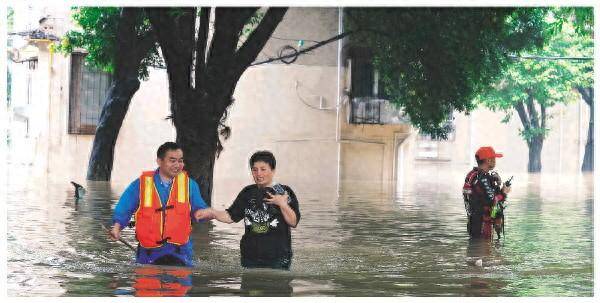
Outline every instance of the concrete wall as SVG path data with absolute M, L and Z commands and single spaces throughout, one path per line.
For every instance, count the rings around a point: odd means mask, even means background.
M 249 68 L 239 81 L 234 94 L 235 102 L 230 108 L 227 123 L 232 129 L 231 137 L 224 142 L 224 150 L 215 165 L 215 175 L 214 194 L 215 200 L 226 205 L 232 201 L 243 186 L 252 183 L 248 162 L 249 158 L 253 152 L 264 149 L 271 150 L 277 158 L 276 179 L 291 186 L 299 193 L 314 191 L 329 197 L 336 197 L 337 190 L 338 145 L 336 141 L 336 113 L 335 106 L 338 94 L 337 79 L 337 43 L 332 43 L 307 55 L 300 56 L 297 61 L 289 65 L 278 63 L 261 65 Z M 338 9 L 334 8 L 290 8 L 287 13 L 260 55 L 258 61 L 266 56 L 276 57 L 280 48 L 285 45 L 297 47 L 297 39 L 314 40 L 324 40 L 337 34 Z M 308 46 L 312 42 L 306 41 L 304 47 Z
M 400 144 L 408 145 L 410 141 L 406 140 L 412 132 L 412 127 L 407 124 L 375 125 L 371 124 L 348 124 L 348 112 L 350 108 L 347 101 L 342 108 L 342 112 L 340 116 L 341 142 L 341 161 L 340 165 L 342 190 L 355 187 L 357 183 L 371 184 L 364 189 L 369 190 L 393 191 L 399 173 L 399 169 L 409 158 L 400 156 Z
M 440 157 L 448 161 L 438 161 L 416 160 L 422 164 L 435 162 L 449 169 L 464 169 L 474 165 L 474 153 L 481 146 L 491 145 L 505 156 L 497 161 L 498 168 L 507 172 L 518 173 L 527 172 L 528 150 L 526 143 L 518 134 L 522 126 L 516 111 L 507 124 L 501 122 L 505 115 L 482 108 L 476 110 L 470 115 L 459 114 L 455 115 L 456 129 L 456 137 L 453 141 L 438 142 Z M 569 104 L 558 104 L 548 109 L 548 117 L 547 125 L 551 129 L 544 143 L 542 154 L 542 172 L 546 173 L 569 174 L 579 173 L 585 147 L 589 117 L 589 107 L 581 100 L 570 100 Z

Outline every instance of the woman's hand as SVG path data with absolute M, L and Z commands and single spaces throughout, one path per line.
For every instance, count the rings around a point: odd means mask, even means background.
M 274 195 L 268 192 L 266 193 L 270 196 L 269 197 L 265 199 L 266 203 L 268 204 L 272 204 L 280 207 L 281 208 L 287 205 L 289 197 L 287 193 L 285 193 L 282 195 Z

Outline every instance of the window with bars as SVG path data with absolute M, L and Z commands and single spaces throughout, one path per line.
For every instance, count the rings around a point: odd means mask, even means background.
M 378 72 L 374 67 L 372 54 L 368 49 L 360 47 L 353 47 L 349 49 L 348 69 L 350 73 L 349 81 L 351 102 L 350 103 L 350 111 L 349 122 L 355 124 L 384 124 L 382 107 L 384 106 L 385 100 L 389 100 L 389 96 L 385 92 Z
M 68 134 L 95 134 L 96 127 L 98 123 L 101 111 L 112 80 L 111 74 L 93 68 L 86 65 L 84 59 L 86 54 L 82 53 L 73 53 L 71 56 L 71 73 L 69 97 L 69 121 Z

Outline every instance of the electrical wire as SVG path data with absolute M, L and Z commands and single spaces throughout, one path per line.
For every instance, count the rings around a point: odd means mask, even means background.
M 300 83 L 297 79 L 295 82 L 295 88 L 296 94 L 299 100 L 309 107 L 316 110 L 333 110 L 337 109 L 337 105 L 336 107 L 323 108 L 312 105 L 305 101 L 303 97 L 300 94 L 299 89 Z M 323 96 L 319 95 L 310 94 L 311 96 L 325 99 L 324 98 Z

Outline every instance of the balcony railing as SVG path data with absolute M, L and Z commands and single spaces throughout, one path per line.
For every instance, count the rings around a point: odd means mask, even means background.
M 349 104 L 350 108 L 349 122 L 353 124 L 407 124 L 409 121 L 402 111 L 397 108 L 387 100 L 370 97 L 354 97 Z

